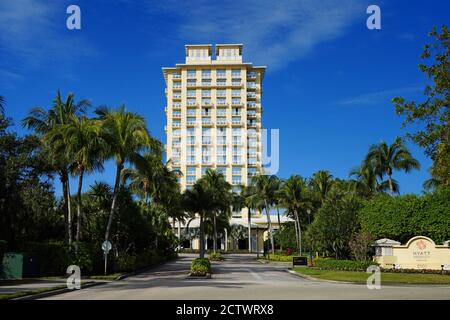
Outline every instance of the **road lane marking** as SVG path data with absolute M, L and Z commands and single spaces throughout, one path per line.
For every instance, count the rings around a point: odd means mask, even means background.
M 254 278 L 258 280 L 262 280 L 262 279 L 258 274 L 254 272 L 250 269 L 246 269 Z

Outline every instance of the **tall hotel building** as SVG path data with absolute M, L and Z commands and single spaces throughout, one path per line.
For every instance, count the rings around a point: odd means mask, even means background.
M 266 67 L 242 62 L 242 44 L 216 44 L 215 49 L 215 60 L 212 54 L 213 50 L 212 45 L 185 45 L 186 62 L 178 64 L 173 67 L 162 68 L 166 85 L 167 108 L 166 106 L 167 122 L 166 130 L 167 138 L 166 153 L 173 169 L 179 169 L 183 174 L 179 181 L 183 190 L 191 187 L 209 168 L 222 172 L 236 192 L 239 185 L 247 185 L 252 176 L 260 172 L 262 168 L 261 121 L 262 109 L 261 105 L 262 83 Z

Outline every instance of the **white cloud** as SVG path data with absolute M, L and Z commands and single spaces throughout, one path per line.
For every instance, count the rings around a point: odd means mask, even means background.
M 390 103 L 391 99 L 397 96 L 405 95 L 410 94 L 417 93 L 423 90 L 423 86 L 410 86 L 406 87 L 398 88 L 394 89 L 384 90 L 368 93 L 345 99 L 338 102 L 338 105 L 345 106 L 357 106 L 378 105 L 384 103 Z
M 284 67 L 289 63 L 303 57 L 312 51 L 316 45 L 322 42 L 332 40 L 342 35 L 353 22 L 360 18 L 361 27 L 365 27 L 365 7 L 361 1 L 353 0 L 329 0 L 325 1 L 309 0 L 288 0 L 284 1 L 266 0 L 219 1 L 199 0 L 179 1 L 170 0 L 157 3 L 152 2 L 151 11 L 162 10 L 176 15 L 179 26 L 178 35 L 187 42 L 199 42 L 214 43 L 229 42 L 244 43 L 244 55 L 257 64 L 266 64 L 272 70 Z

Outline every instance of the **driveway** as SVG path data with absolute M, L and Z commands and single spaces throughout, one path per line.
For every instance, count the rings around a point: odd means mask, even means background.
M 291 274 L 286 271 L 288 264 L 276 263 L 263 264 L 256 261 L 254 255 L 236 255 L 230 254 L 225 256 L 226 260 L 212 264 L 213 275 L 211 279 L 186 279 L 190 263 L 196 256 L 192 255 L 181 255 L 179 259 L 169 262 L 150 271 L 119 281 L 110 282 L 103 285 L 62 294 L 46 298 L 61 300 L 84 299 L 92 300 L 99 299 L 128 299 L 193 300 L 197 299 L 210 300 L 233 300 L 248 299 L 252 300 L 301 299 L 450 299 L 450 286 L 398 286 L 387 285 L 378 290 L 370 290 L 364 285 L 308 280 Z

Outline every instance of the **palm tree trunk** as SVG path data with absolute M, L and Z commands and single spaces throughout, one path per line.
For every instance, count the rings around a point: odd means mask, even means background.
M 216 214 L 214 211 L 213 222 L 214 233 L 213 246 L 213 252 L 216 253 L 217 249 L 217 219 Z
M 298 228 L 297 220 L 297 217 L 295 217 L 294 225 L 295 229 L 296 245 L 298 250 L 299 244 Z
M 77 222 L 76 239 L 77 243 L 81 238 L 81 229 L 82 209 L 82 198 L 81 200 L 82 194 L 82 188 L 83 182 L 84 168 L 80 168 L 79 176 L 79 180 L 77 194 Z
M 249 244 L 248 250 L 250 254 L 252 252 L 251 241 L 251 208 L 248 208 L 248 218 L 247 216 L 248 224 L 248 246 Z
M 67 196 L 68 217 L 68 237 L 69 245 L 73 244 L 72 243 L 72 219 L 71 202 L 70 185 L 69 180 L 67 180 L 66 185 L 66 189 L 67 193 L 66 198 Z
M 294 211 L 297 225 L 298 237 L 298 245 L 299 253 L 301 256 L 302 252 L 302 239 L 301 226 L 300 224 L 298 212 L 296 210 Z
M 272 226 L 270 217 L 270 213 L 268 207 L 267 201 L 265 201 L 265 208 L 267 220 L 269 232 L 269 236 L 271 248 L 272 254 L 274 254 L 274 244 L 273 237 Z
M 63 209 L 65 221 L 65 239 L 66 243 L 70 244 L 70 240 L 69 225 L 68 220 L 69 222 L 68 207 L 68 194 L 67 187 L 68 183 L 67 180 L 68 176 L 66 172 L 62 171 L 61 170 L 60 176 L 60 180 L 62 185 L 63 203 Z
M 200 231 L 199 236 L 200 244 L 199 248 L 200 248 L 199 252 L 199 256 L 200 258 L 204 258 L 205 252 L 204 232 L 204 228 L 203 215 L 200 215 Z
M 394 194 L 394 190 L 392 178 L 392 174 L 388 174 L 389 189 L 390 189 L 391 194 Z
M 280 215 L 279 211 L 279 207 L 278 206 L 276 207 L 277 211 L 278 225 L 278 230 L 280 230 L 281 226 Z M 280 242 L 280 250 L 282 253 L 283 249 L 282 250 L 282 245 Z
M 108 223 L 105 234 L 105 241 L 109 241 L 110 232 L 112 224 L 114 214 L 116 210 L 117 205 L 117 201 L 120 183 L 120 180 L 121 172 L 123 168 L 123 164 L 122 163 L 117 165 L 115 183 L 113 193 L 113 197 Z

